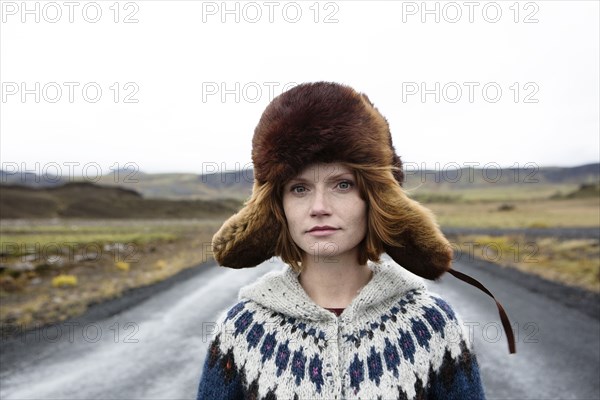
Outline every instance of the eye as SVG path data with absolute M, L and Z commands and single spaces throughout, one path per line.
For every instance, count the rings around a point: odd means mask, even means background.
M 306 190 L 306 188 L 302 185 L 295 185 L 291 187 L 290 190 L 292 193 L 301 194 L 303 194 Z
M 338 187 L 343 190 L 348 190 L 352 188 L 354 184 L 352 181 L 348 181 L 346 180 L 338 183 Z

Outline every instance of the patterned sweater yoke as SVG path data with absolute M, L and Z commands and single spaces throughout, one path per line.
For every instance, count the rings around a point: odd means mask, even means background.
M 271 271 L 253 283 L 240 289 L 236 303 L 221 314 L 217 321 L 217 330 L 210 343 L 198 389 L 198 399 L 415 399 L 484 399 L 484 395 L 476 359 L 459 318 L 445 301 L 427 290 L 422 280 L 390 260 L 377 263 L 369 262 L 373 277 L 339 316 L 313 302 L 298 282 L 298 274 L 287 265 L 283 271 Z

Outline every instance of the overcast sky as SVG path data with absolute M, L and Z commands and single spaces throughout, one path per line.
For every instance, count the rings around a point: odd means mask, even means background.
M 390 123 L 394 144 L 403 161 L 424 167 L 480 165 L 519 166 L 571 166 L 600 161 L 599 92 L 599 1 L 470 2 L 426 2 L 379 1 L 235 2 L 166 1 L 28 2 L 25 10 L 22 2 L 2 1 L 0 76 L 2 83 L 0 155 L 3 169 L 12 170 L 17 166 L 43 173 L 60 167 L 63 175 L 84 173 L 84 167 L 108 173 L 112 167 L 128 165 L 145 172 L 201 172 L 248 167 L 251 162 L 251 135 L 268 102 L 284 88 L 305 81 L 329 80 L 347 84 L 368 95 Z

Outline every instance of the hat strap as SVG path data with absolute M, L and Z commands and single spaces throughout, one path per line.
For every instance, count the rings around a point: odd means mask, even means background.
M 494 299 L 496 303 L 504 330 L 507 336 L 509 351 L 511 354 L 516 353 L 516 348 L 514 334 L 511 328 L 509 320 L 507 315 L 504 309 L 494 296 L 485 286 L 475 279 L 470 276 L 455 270 L 449 268 L 448 272 L 457 278 L 463 281 L 476 287 L 487 294 Z

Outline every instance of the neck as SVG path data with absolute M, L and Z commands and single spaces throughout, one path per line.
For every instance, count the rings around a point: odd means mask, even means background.
M 363 287 L 369 282 L 372 276 L 372 272 L 367 264 L 358 264 L 356 254 L 341 255 L 337 256 L 334 260 L 330 259 L 315 259 L 315 257 L 309 255 L 305 256 L 302 264 L 303 268 L 298 278 L 301 285 L 304 289 L 309 297 L 317 304 L 325 308 L 346 308 L 358 294 Z

